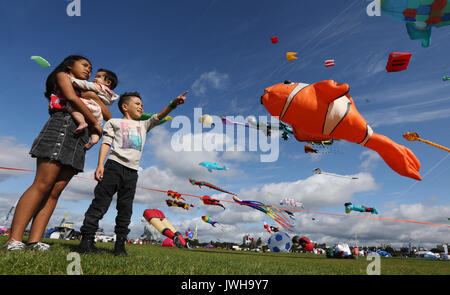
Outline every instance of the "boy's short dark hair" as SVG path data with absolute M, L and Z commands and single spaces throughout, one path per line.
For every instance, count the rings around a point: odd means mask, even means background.
M 118 105 L 120 112 L 125 115 L 123 111 L 122 106 L 124 103 L 128 103 L 131 97 L 137 97 L 142 100 L 142 99 L 139 92 L 126 92 L 122 94 L 121 94 L 119 98 Z
M 105 69 L 100 69 L 96 72 L 104 72 L 105 74 L 105 79 L 111 82 L 111 84 L 109 88 L 112 90 L 118 85 L 118 80 L 117 75 L 113 72 L 109 70 Z

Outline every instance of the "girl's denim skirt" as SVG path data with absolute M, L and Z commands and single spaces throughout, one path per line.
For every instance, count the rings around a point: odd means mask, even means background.
M 71 166 L 77 173 L 83 171 L 85 159 L 85 152 L 84 145 L 88 143 L 89 139 L 89 133 L 87 128 L 76 134 L 74 132 L 77 126 L 70 114 L 65 112 L 60 111 L 52 114 L 50 118 L 45 125 L 38 136 L 34 141 L 29 153 L 32 157 L 39 158 L 44 158 L 59 162 L 62 166 Z

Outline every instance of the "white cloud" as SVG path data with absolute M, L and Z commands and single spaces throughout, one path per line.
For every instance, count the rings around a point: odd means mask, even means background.
M 213 89 L 224 89 L 229 81 L 229 75 L 216 72 L 215 70 L 210 72 L 201 74 L 201 76 L 192 84 L 191 88 L 194 94 L 201 96 L 204 96 L 208 90 Z
M 379 155 L 379 154 L 373 151 L 369 150 L 364 150 L 360 155 L 359 159 L 366 159 L 360 164 L 359 168 L 363 170 L 364 171 L 370 170 L 374 168 L 377 162 L 378 162 L 382 159 Z
M 30 148 L 23 144 L 17 143 L 15 137 L 0 137 L 0 160 L 1 166 L 9 168 L 15 168 L 32 170 L 35 169 L 35 159 L 31 158 L 29 154 Z M 18 176 L 22 176 L 24 172 L 0 169 L 0 182 L 4 181 L 9 178 Z

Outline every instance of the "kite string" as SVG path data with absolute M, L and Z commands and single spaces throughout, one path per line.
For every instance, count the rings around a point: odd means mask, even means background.
M 425 177 L 438 167 L 444 161 L 450 156 L 450 153 L 445 156 L 431 168 L 422 176 L 422 182 L 425 178 Z M 416 181 L 396 198 L 397 200 L 403 196 L 405 194 L 411 190 L 418 182 Z
M 365 219 L 379 220 L 386 221 L 391 221 L 420 224 L 437 226 L 450 228 L 450 225 L 445 225 L 433 223 L 406 220 L 392 219 L 375 217 L 363 216 L 357 216 L 347 215 L 335 213 L 330 213 L 318 212 L 302 210 L 287 208 L 283 208 L 283 210 L 287 210 L 297 212 L 318 214 L 325 215 L 335 216 L 356 218 Z M 9 170 L 30 172 L 34 172 L 34 170 L 13 168 L 4 167 L 0 167 L 0 169 Z M 166 193 L 169 191 L 164 190 L 149 188 L 140 186 L 136 186 L 139 188 L 152 191 Z M 261 207 L 270 208 L 274 208 L 280 211 L 280 208 L 273 206 L 252 204 L 252 205 Z M 189 197 L 201 198 L 203 197 L 189 194 L 180 193 L 180 195 L 188 196 Z M 78 176 L 77 175 L 73 177 L 89 180 L 94 180 L 96 179 L 86 177 Z M 218 199 L 216 200 L 226 202 L 237 204 L 239 204 L 238 202 Z M 447 155 L 445 158 L 449 156 Z

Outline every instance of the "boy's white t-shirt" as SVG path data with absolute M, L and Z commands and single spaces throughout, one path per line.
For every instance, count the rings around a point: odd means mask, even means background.
M 146 134 L 160 121 L 155 113 L 150 119 L 142 121 L 114 118 L 107 121 L 104 126 L 103 131 L 103 139 L 102 143 L 110 146 L 111 147 L 108 159 L 113 160 L 127 167 L 135 170 L 139 170 L 139 164 L 146 139 Z

